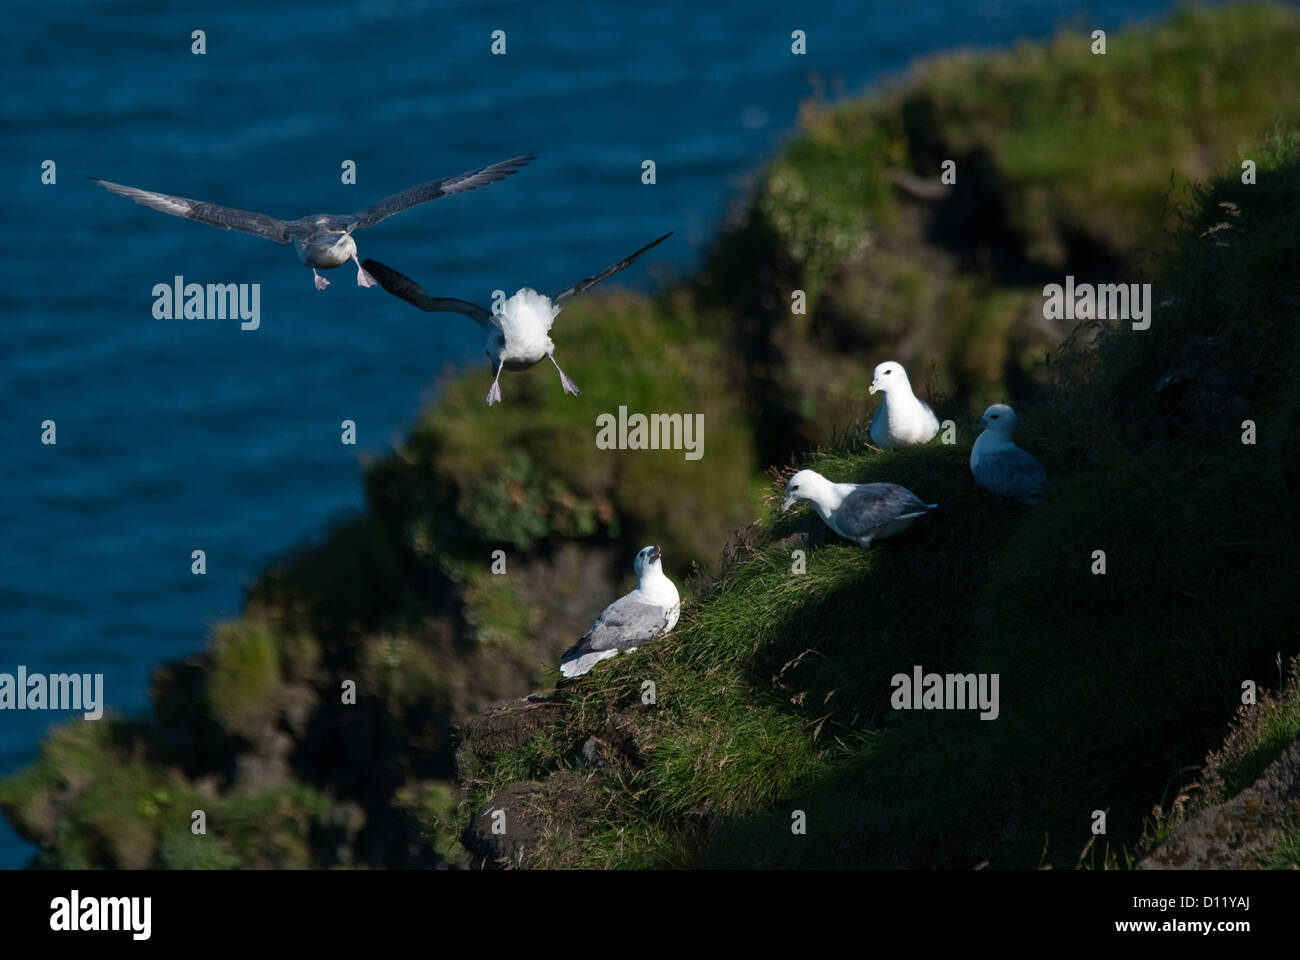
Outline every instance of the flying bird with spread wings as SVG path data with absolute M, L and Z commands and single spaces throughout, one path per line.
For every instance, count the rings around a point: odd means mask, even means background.
M 457 312 L 476 321 L 488 334 L 486 353 L 496 373 L 485 402 L 491 405 L 501 400 L 499 380 L 503 368 L 515 371 L 528 369 L 546 357 L 556 366 L 565 393 L 578 395 L 578 388 L 559 366 L 553 355 L 555 345 L 549 333 L 562 301 L 577 296 L 633 263 L 638 257 L 670 236 L 669 232 L 595 276 L 584 279 L 549 298 L 530 288 L 522 288 L 495 311 L 464 300 L 431 297 L 417 283 L 394 269 L 371 259 L 364 260 L 363 268 L 374 276 L 388 292 L 427 312 Z
M 453 176 L 416 185 L 377 202 L 356 213 L 348 215 L 314 214 L 287 221 L 264 214 L 130 187 L 91 177 L 87 178 L 110 191 L 158 211 L 225 229 L 231 229 L 283 243 L 293 242 L 302 263 L 312 268 L 317 290 L 324 290 L 330 283 L 316 271 L 341 266 L 350 260 L 358 264 L 357 284 L 364 288 L 374 286 L 375 282 L 358 260 L 354 231 L 374 225 L 413 206 L 445 196 L 466 192 L 505 179 L 533 160 L 537 155 L 531 153 Z

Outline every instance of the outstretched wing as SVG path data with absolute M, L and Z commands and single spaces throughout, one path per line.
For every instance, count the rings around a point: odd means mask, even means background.
M 86 177 L 106 189 L 155 210 L 225 229 L 231 229 L 283 243 L 289 242 L 292 234 L 288 223 L 268 215 L 130 187 L 91 177 Z
M 930 511 L 931 506 L 924 503 L 906 488 L 896 484 L 884 483 L 860 484 L 844 498 L 834 515 L 838 525 L 852 536 L 866 536 L 877 528 L 893 521 L 922 515 Z
M 366 228 L 413 206 L 445 196 L 469 191 L 505 179 L 536 158 L 536 154 L 531 153 L 453 176 L 416 185 L 377 202 L 351 216 L 328 217 L 324 226 L 340 232 Z
M 366 259 L 362 265 L 380 284 L 389 293 L 402 299 L 427 312 L 453 312 L 468 316 L 489 331 L 496 329 L 491 312 L 473 303 L 453 298 L 435 298 L 430 296 L 413 280 L 401 273 L 377 261 Z
M 624 269 L 630 265 L 641 255 L 673 234 L 672 230 L 599 274 L 581 281 L 558 293 L 551 300 L 557 303 L 565 299 L 579 295 L 615 273 Z
M 974 472 L 975 481 L 996 495 L 1015 499 L 1026 504 L 1036 504 L 1047 482 L 1046 470 L 1034 457 L 1020 448 L 982 455 Z

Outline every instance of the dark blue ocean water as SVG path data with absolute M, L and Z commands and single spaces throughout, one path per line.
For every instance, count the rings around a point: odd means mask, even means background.
M 492 288 L 559 288 L 671 229 L 678 234 L 619 280 L 639 286 L 688 272 L 750 175 L 792 129 L 812 71 L 854 95 L 919 56 L 957 46 L 1003 47 L 1068 24 L 1109 29 L 1167 10 L 1165 0 L 993 0 L 926 3 L 799 2 L 509 3 L 392 2 L 247 4 L 70 3 L 8 3 L 3 7 L 4 283 L 0 288 L 0 671 L 104 673 L 108 707 L 127 714 L 144 711 L 151 668 L 200 649 L 212 624 L 239 614 L 243 590 L 271 558 L 325 530 L 332 517 L 361 506 L 358 456 L 384 453 L 436 391 L 440 373 L 483 358 L 480 330 L 459 317 L 421 315 L 378 290 L 359 290 L 350 267 L 329 272 L 329 290 L 318 294 L 289 247 L 164 216 L 99 190 L 80 174 L 284 216 L 351 211 L 410 184 L 535 150 L 541 158 L 507 182 L 416 208 L 358 235 L 362 254 L 397 265 L 437 293 L 484 301 Z M 151 288 L 179 273 L 188 281 L 260 283 L 262 328 L 242 333 L 236 320 L 154 320 Z M 41 736 L 66 713 L 0 712 L 0 777 L 33 760 Z M 20 867 L 33 852 L 0 819 L 0 867 Z M 342 419 L 359 424 L 358 448 L 339 444 Z M 190 552 L 207 551 L 207 576 L 190 575 Z M 807 56 L 789 53 L 794 28 L 808 33 Z M 492 30 L 506 30 L 507 55 L 489 54 Z M 40 444 L 40 423 L 56 420 L 58 445 Z M 642 160 L 657 161 L 657 185 L 640 184 Z M 57 162 L 57 185 L 40 184 L 41 161 Z M 342 161 L 357 162 L 358 185 L 340 184 Z M 206 30 L 206 55 L 190 54 L 192 30 Z

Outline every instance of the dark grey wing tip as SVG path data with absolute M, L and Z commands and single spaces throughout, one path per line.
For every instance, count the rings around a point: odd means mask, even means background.
M 380 262 L 368 258 L 362 261 L 363 268 L 375 278 L 386 291 L 422 309 L 430 309 L 426 304 L 431 299 L 419 284 L 400 272 Z
M 900 505 L 900 509 L 908 509 L 912 511 L 911 516 L 922 516 L 938 507 L 937 504 L 929 504 L 925 502 L 911 490 L 900 485 L 900 490 L 904 502 Z
M 134 188 L 98 177 L 82 174 L 84 178 L 112 192 L 118 192 L 113 188 L 124 188 L 130 190 L 140 190 L 140 188 Z M 144 193 L 150 191 L 140 191 Z
M 599 274 L 585 279 L 559 292 L 551 298 L 554 303 L 579 295 L 614 274 L 628 267 L 647 251 L 656 246 L 673 235 L 676 231 L 670 231 L 644 246 Z
M 374 277 L 387 292 L 426 312 L 444 312 L 457 313 L 470 318 L 490 332 L 494 329 L 492 314 L 489 310 L 471 302 L 450 298 L 438 298 L 430 296 L 418 283 L 400 272 L 380 262 L 368 258 L 362 261 L 362 266 Z
M 471 178 L 487 174 L 493 178 L 484 183 L 491 183 L 498 182 L 512 175 L 538 158 L 537 152 L 529 152 L 503 161 L 499 161 L 454 177 L 446 178 L 446 180 L 456 180 L 462 178 Z
M 449 195 L 468 192 L 508 178 L 537 157 L 536 152 L 526 154 L 447 177 L 418 184 L 382 199 L 352 215 L 330 217 L 325 221 L 330 230 L 353 230 L 367 228 L 414 206 Z

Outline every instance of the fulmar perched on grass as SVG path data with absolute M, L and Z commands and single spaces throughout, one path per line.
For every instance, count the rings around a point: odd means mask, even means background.
M 897 362 L 889 361 L 880 364 L 874 369 L 869 394 L 883 393 L 883 398 L 870 423 L 869 437 L 876 446 L 886 449 L 928 443 L 939 431 L 939 422 L 929 406 L 915 396 L 904 368 Z
M 335 268 L 351 260 L 358 266 L 357 282 L 362 288 L 374 286 L 375 282 L 357 259 L 357 246 L 352 236 L 354 231 L 372 226 L 413 206 L 448 195 L 466 192 L 505 179 L 536 158 L 531 153 L 471 171 L 414 186 L 377 202 L 356 213 L 348 215 L 315 214 L 288 221 L 278 219 L 269 215 L 145 190 L 88 177 L 108 190 L 155 210 L 228 230 L 232 229 L 282 243 L 293 242 L 301 262 L 313 269 L 316 290 L 324 290 L 330 283 L 315 270 Z
M 644 546 L 638 553 L 633 564 L 638 578 L 638 587 L 606 607 L 579 642 L 563 654 L 560 667 L 563 678 L 573 678 L 586 673 L 598 662 L 625 652 L 632 652 L 645 642 L 665 635 L 676 625 L 680 611 L 680 600 L 677 588 L 662 570 L 659 546 Z
M 926 504 L 908 489 L 896 484 L 882 482 L 861 484 L 831 482 L 815 471 L 806 469 L 798 472 L 788 480 L 782 511 L 788 510 L 798 500 L 809 500 L 830 530 L 866 549 L 870 547 L 873 541 L 893 536 L 906 530 L 918 518 L 937 508 L 937 504 Z
M 995 404 L 987 408 L 979 424 L 985 428 L 973 445 L 970 460 L 972 473 L 977 484 L 995 494 L 1030 505 L 1039 503 L 1048 478 L 1045 469 L 1035 458 L 1016 445 L 1011 438 L 1018 421 L 1015 412 L 1006 404 Z

